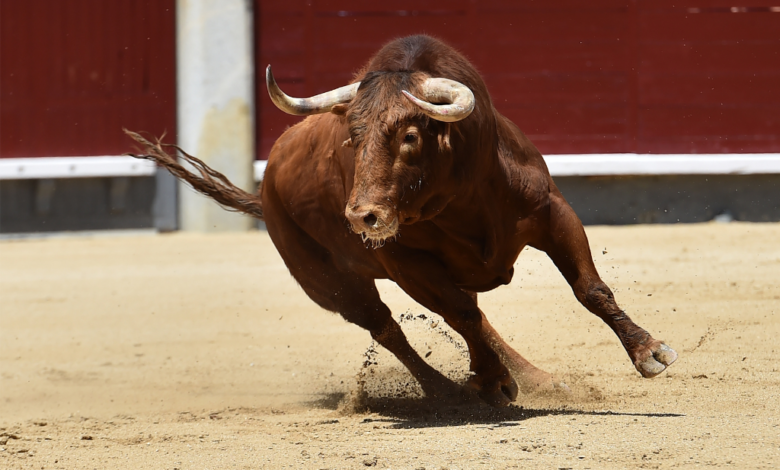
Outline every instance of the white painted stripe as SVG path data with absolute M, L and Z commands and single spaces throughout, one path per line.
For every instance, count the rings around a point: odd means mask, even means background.
M 780 174 L 780 153 L 762 154 L 605 154 L 549 155 L 544 157 L 552 176 L 645 175 L 720 174 Z M 0 159 L 0 179 L 26 179 L 137 176 L 154 175 L 156 166 L 153 162 L 125 156 L 21 158 Z M 254 161 L 254 179 L 259 182 L 262 178 L 267 164 L 265 160 Z
M 548 155 L 544 157 L 552 176 L 587 176 L 610 175 L 673 175 L 698 174 L 780 174 L 780 154 L 774 153 L 764 154 L 586 154 Z M 255 181 L 261 181 L 267 161 L 255 161 Z
M 35 239 L 46 239 L 93 238 L 116 237 L 128 237 L 151 236 L 157 235 L 160 232 L 155 228 L 146 228 L 144 229 L 115 229 L 93 230 L 82 230 L 51 232 L 28 232 L 6 233 L 0 233 L 0 244 L 4 241 L 24 239 L 26 240 Z
M 636 175 L 674 175 L 697 174 L 780 174 L 780 154 L 768 154 L 592 154 L 570 155 L 549 155 L 545 157 L 550 173 L 554 176 Z
M 155 162 L 142 160 L 127 156 L 95 156 L 93 157 L 70 157 L 18 158 L 0 159 L 0 180 L 15 179 L 73 178 L 94 177 L 142 176 L 154 175 L 156 168 Z

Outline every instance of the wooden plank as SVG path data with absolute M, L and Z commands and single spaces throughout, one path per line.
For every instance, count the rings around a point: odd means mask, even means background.
M 780 140 L 775 136 L 760 136 L 746 135 L 744 136 L 692 136 L 666 137 L 662 139 L 650 139 L 642 140 L 639 152 L 644 153 L 662 154 L 681 153 L 701 154 L 706 153 L 733 153 L 737 154 L 754 153 L 780 152 Z
M 651 2 L 639 2 L 640 6 L 643 10 L 660 9 L 685 9 L 692 8 L 706 11 L 709 10 L 719 10 L 726 14 L 730 13 L 732 8 L 736 8 L 738 13 L 740 8 L 751 9 L 763 9 L 770 8 L 777 5 L 777 0 L 654 0 Z
M 629 67 L 629 51 L 627 45 L 603 43 L 584 43 L 564 44 L 542 43 L 524 47 L 497 45 L 491 48 L 482 50 L 481 54 L 473 59 L 481 73 L 488 74 L 538 72 L 545 72 L 549 73 L 560 72 L 623 72 Z
M 585 2 L 578 0 L 491 0 L 490 2 L 477 2 L 477 13 L 501 13 L 546 11 L 559 12 L 567 12 L 576 11 L 580 12 L 595 11 L 626 10 L 629 0 L 597 0 Z
M 529 134 L 589 135 L 624 135 L 626 131 L 626 107 L 618 105 L 587 105 L 576 104 L 572 105 L 556 105 L 544 106 L 522 105 L 507 107 L 497 106 L 497 110 L 514 122 L 520 129 Z
M 762 105 L 769 104 L 780 105 L 780 73 L 768 73 L 760 74 L 734 72 L 725 73 L 699 74 L 692 73 L 686 74 L 667 74 L 645 73 L 640 76 L 640 87 L 642 91 L 640 97 L 640 104 L 644 106 L 657 105 L 673 105 L 683 103 L 688 104 L 705 105 L 713 103 L 719 103 L 739 105 Z
M 735 136 L 746 135 L 763 136 L 780 135 L 780 116 L 777 112 L 777 106 L 722 106 L 711 104 L 698 106 L 687 105 L 643 107 L 640 112 L 640 130 L 643 138 L 690 136 Z
M 271 65 L 274 76 L 281 87 L 281 83 L 296 82 L 301 82 L 305 80 L 306 76 L 306 70 L 305 57 L 303 52 L 295 51 L 288 55 L 262 55 L 256 65 L 257 76 L 261 83 L 265 84 L 265 70 L 268 65 Z
M 305 49 L 305 34 L 302 14 L 288 15 L 275 14 L 261 17 L 258 33 L 261 45 L 261 49 L 264 54 L 278 53 L 287 54 L 291 52 Z
M 627 100 L 627 78 L 625 73 L 616 72 L 608 73 L 590 72 L 592 73 L 537 73 L 515 74 L 491 74 L 483 77 L 488 85 L 491 95 L 498 105 L 502 103 L 517 104 L 521 103 L 541 105 L 582 103 L 613 104 L 617 103 L 625 104 Z
M 0 146 L 3 157 L 24 157 L 70 155 L 120 154 L 128 150 L 128 143 L 121 131 L 122 126 L 146 130 L 159 135 L 164 131 L 175 132 L 175 86 L 174 1 L 124 1 L 76 0 L 68 3 L 31 0 L 27 2 L 2 2 L 2 18 L 17 22 L 20 27 L 6 27 L 5 21 L 0 33 L 0 44 L 14 45 L 2 53 L 0 68 L 3 72 L 3 91 L 14 97 L 0 100 Z M 7 82 L 5 73 L 10 73 L 12 80 Z
M 325 51 L 365 49 L 375 52 L 383 45 L 391 40 L 409 35 L 431 33 L 456 47 L 464 42 L 459 33 L 468 27 L 468 19 L 464 14 L 459 15 L 444 15 L 433 19 L 421 17 L 407 17 L 399 18 L 383 16 L 367 17 L 316 17 L 315 32 L 315 41 L 313 45 L 315 49 Z
M 615 42 L 626 41 L 629 28 L 626 11 L 590 11 L 581 12 L 565 10 L 547 11 L 484 13 L 468 21 L 469 27 L 482 33 L 474 37 L 474 41 L 481 46 L 489 48 L 496 44 L 529 46 L 542 43 L 569 43 L 576 44 L 580 41 L 595 42 Z
M 342 0 L 335 2 L 328 0 L 312 0 L 312 6 L 317 16 L 336 15 L 345 17 L 369 14 L 374 16 L 380 14 L 397 17 L 418 16 L 434 16 L 442 12 L 450 12 L 454 10 L 465 10 L 470 6 L 471 0 L 395 0 L 391 2 L 376 2 L 361 0 Z
M 311 0 L 256 0 L 254 6 L 256 11 L 260 11 L 263 16 L 268 16 L 277 17 L 281 15 L 287 15 L 293 12 L 298 13 L 303 11 L 311 2 Z
M 712 13 L 692 14 L 685 11 L 652 11 L 640 15 L 639 32 L 643 43 L 694 42 L 715 42 L 720 43 L 732 41 L 769 41 L 780 45 L 780 13 L 767 12 L 755 14 L 728 14 Z
M 739 71 L 745 73 L 775 73 L 780 72 L 780 44 L 767 43 L 733 44 L 695 43 L 691 44 L 672 43 L 668 44 L 640 44 L 640 74 L 649 73 L 711 73 Z
M 601 153 L 626 153 L 629 145 L 624 135 L 575 135 L 553 134 L 526 134 L 543 155 L 558 154 L 578 154 Z

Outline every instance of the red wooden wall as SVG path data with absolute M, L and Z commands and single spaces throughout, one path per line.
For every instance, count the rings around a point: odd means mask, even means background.
M 170 136 L 176 133 L 175 78 L 175 0 L 0 0 L 0 157 L 118 155 L 129 150 L 131 143 L 122 133 L 122 127 L 146 130 L 158 135 L 167 130 Z
M 398 36 L 419 33 L 437 35 L 465 53 L 483 74 L 498 109 L 518 124 L 545 153 L 639 152 L 643 153 L 780 152 L 780 9 L 773 0 L 428 0 L 371 1 L 367 0 L 255 0 L 257 78 L 258 158 L 266 158 L 271 145 L 285 127 L 299 120 L 274 108 L 267 97 L 262 70 L 271 62 L 282 88 L 292 95 L 311 95 L 342 85 L 382 44 Z M 121 127 L 175 134 L 175 0 L 0 0 L 0 157 L 13 157 L 120 154 L 129 148 Z
M 425 32 L 442 38 L 466 54 L 483 75 L 498 109 L 521 127 L 544 153 L 591 153 L 612 152 L 675 153 L 780 152 L 780 9 L 773 0 L 535 0 L 401 0 L 393 2 L 308 0 L 256 0 L 257 37 L 258 157 L 266 158 L 272 144 L 285 128 L 299 120 L 273 108 L 265 89 L 262 70 L 270 63 L 282 88 L 292 96 L 312 95 L 342 85 L 382 44 L 398 36 Z
M 637 88 L 637 147 L 639 151 L 655 153 L 668 152 L 780 152 L 780 6 L 780 2 L 768 0 L 654 0 L 640 3 L 643 7 L 638 10 L 636 63 L 638 67 Z

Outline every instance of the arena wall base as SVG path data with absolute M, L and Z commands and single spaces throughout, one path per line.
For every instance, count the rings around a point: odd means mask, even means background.
M 49 178 L 0 179 L 0 234 L 80 231 L 152 229 L 162 232 L 177 230 L 178 225 L 177 202 L 178 182 L 168 171 L 158 169 L 150 175 L 136 176 L 112 176 Z
M 150 176 L 136 177 L 110 177 L 46 179 L 20 179 L 0 181 L 0 233 L 45 232 L 153 228 L 152 206 L 155 194 L 155 176 Z
M 613 225 L 663 223 L 691 223 L 713 221 L 780 222 L 780 174 L 752 174 L 748 175 L 678 175 L 606 176 L 556 176 L 554 181 L 585 225 Z
M 717 221 L 780 222 L 780 174 L 754 175 L 673 175 L 651 176 L 558 176 L 553 179 L 585 225 L 615 225 L 661 223 L 691 223 Z M 177 182 L 165 171 L 152 176 L 122 177 L 0 180 L 0 234 L 19 233 L 133 229 L 155 229 L 162 232 L 177 230 Z M 254 227 L 264 229 L 263 222 L 257 222 Z

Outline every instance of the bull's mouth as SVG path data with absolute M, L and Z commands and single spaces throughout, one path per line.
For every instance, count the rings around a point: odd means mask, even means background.
M 365 230 L 361 231 L 357 227 L 353 227 L 353 230 L 360 234 L 364 242 L 368 242 L 375 248 L 383 247 L 388 239 L 393 239 L 398 236 L 399 225 L 399 221 L 398 217 L 396 217 L 388 224 L 380 219 L 377 219 L 375 224 L 365 228 Z

